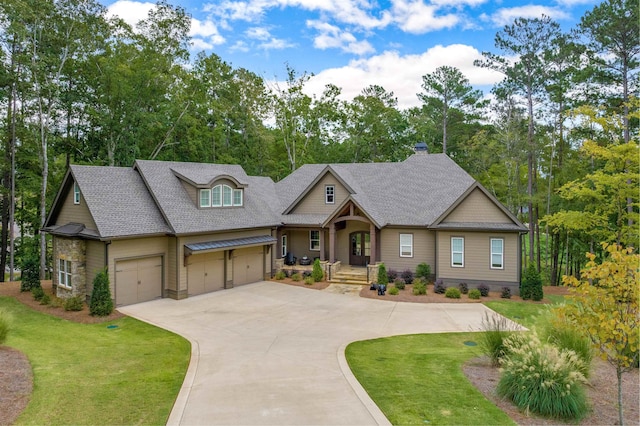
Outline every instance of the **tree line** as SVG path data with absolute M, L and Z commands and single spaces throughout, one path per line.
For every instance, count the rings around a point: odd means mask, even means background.
M 416 94 L 422 105 L 402 111 L 394 94 L 378 84 L 367 87 L 351 101 L 341 99 L 342 88 L 329 83 L 318 96 L 309 96 L 304 89 L 312 75 L 285 64 L 286 78 L 282 83 L 271 83 L 249 70 L 232 66 L 214 53 L 189 56 L 190 17 L 183 9 L 162 1 L 134 29 L 118 18 L 107 17 L 105 8 L 94 0 L 4 0 L 0 5 L 0 142 L 4 154 L 0 160 L 0 217 L 0 269 L 29 255 L 39 255 L 41 275 L 49 264 L 46 238 L 40 231 L 58 187 L 70 163 L 130 167 L 136 158 L 241 164 L 249 174 L 270 176 L 277 181 L 305 163 L 403 161 L 417 142 L 426 142 L 430 152 L 444 152 L 471 174 L 529 226 L 529 235 L 523 242 L 524 261 L 534 263 L 551 284 L 560 284 L 562 274 L 578 275 L 586 251 L 596 252 L 602 240 L 638 247 L 638 100 L 639 8 L 632 0 L 606 0 L 586 13 L 576 27 L 564 33 L 551 18 L 516 19 L 495 35 L 495 51 L 485 52 L 476 65 L 499 71 L 505 78 L 493 87 L 490 103 L 457 68 L 444 66 L 424 75 Z M 10 232 L 15 221 L 18 233 Z

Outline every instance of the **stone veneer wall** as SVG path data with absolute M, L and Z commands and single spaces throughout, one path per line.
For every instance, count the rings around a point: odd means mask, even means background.
M 56 295 L 61 298 L 68 298 L 78 296 L 87 297 L 86 290 L 86 240 L 56 237 L 55 252 L 54 251 L 55 273 L 53 280 L 56 286 Z M 58 285 L 58 281 L 59 259 L 67 260 L 71 262 L 71 289 L 64 287 Z

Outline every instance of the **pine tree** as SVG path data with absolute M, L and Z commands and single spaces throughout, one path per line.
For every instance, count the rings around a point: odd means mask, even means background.
M 90 302 L 90 314 L 97 316 L 106 316 L 112 313 L 113 309 L 113 302 L 111 298 L 108 275 L 106 270 L 102 270 L 95 276 L 93 283 L 93 289 Z

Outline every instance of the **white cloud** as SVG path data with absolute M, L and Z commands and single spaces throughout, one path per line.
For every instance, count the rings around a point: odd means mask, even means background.
M 365 40 L 359 42 L 352 33 L 342 30 L 338 27 L 325 22 L 313 20 L 307 20 L 307 27 L 317 30 L 321 33 L 314 38 L 314 47 L 323 50 L 331 48 L 337 48 L 345 52 L 358 55 L 362 55 L 374 52 L 375 50 L 371 44 Z
M 250 48 L 249 47 L 244 41 L 240 40 L 236 42 L 228 49 L 232 52 L 238 51 L 243 52 L 249 52 Z
M 132 27 L 135 28 L 137 23 L 147 18 L 149 11 L 155 7 L 155 3 L 145 2 L 141 2 L 126 0 L 119 0 L 107 7 L 107 16 L 117 16 L 119 17 Z
M 454 14 L 448 14 L 440 16 L 436 16 L 438 9 L 436 6 L 424 4 L 423 0 L 394 0 L 392 10 L 393 20 L 402 30 L 410 33 L 419 34 L 441 29 L 453 27 L 460 22 L 460 17 Z
M 260 40 L 268 40 L 271 36 L 270 32 L 265 28 L 261 27 L 253 27 L 248 29 L 245 33 L 249 38 Z
M 208 50 L 213 49 L 214 45 L 201 38 L 192 38 L 190 43 L 193 50 L 199 51 L 204 50 Z
M 557 8 L 534 5 L 528 5 L 519 7 L 498 9 L 498 10 L 489 16 L 483 14 L 483 19 L 490 21 L 495 27 L 502 27 L 506 25 L 511 25 L 516 18 L 523 18 L 527 19 L 540 18 L 543 14 L 555 20 L 567 19 L 571 17 L 565 12 Z
M 305 88 L 306 93 L 320 96 L 326 84 L 330 83 L 342 88 L 342 95 L 343 99 L 351 100 L 361 92 L 365 87 L 375 84 L 382 86 L 389 92 L 393 92 L 398 99 L 399 108 L 403 109 L 421 105 L 416 94 L 422 91 L 422 76 L 433 71 L 440 66 L 446 65 L 458 68 L 469 80 L 472 86 L 490 86 L 502 80 L 502 75 L 491 70 L 475 67 L 472 61 L 482 58 L 481 53 L 473 47 L 466 45 L 455 44 L 447 46 L 437 45 L 418 55 L 408 55 L 402 56 L 391 50 L 367 59 L 354 60 L 344 67 L 327 69 L 322 71 L 310 79 Z
M 268 41 L 259 44 L 258 47 L 265 50 L 281 50 L 287 48 L 294 47 L 295 45 L 283 39 L 272 38 Z

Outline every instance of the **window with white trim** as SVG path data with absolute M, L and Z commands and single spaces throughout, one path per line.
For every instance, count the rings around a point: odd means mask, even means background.
M 74 204 L 80 204 L 80 195 L 81 195 L 80 191 L 79 186 L 76 181 L 75 183 L 74 181 Z
M 504 240 L 500 238 L 492 238 L 490 243 L 491 245 L 491 269 L 504 269 Z
M 221 207 L 222 205 L 222 185 L 218 185 L 211 189 L 212 199 L 212 206 L 215 207 Z
M 282 248 L 281 253 L 281 257 L 285 258 L 287 254 L 287 235 L 282 235 L 281 240 L 281 246 Z
M 400 244 L 400 254 L 399 252 L 400 257 L 413 257 L 413 234 L 399 234 Z
M 310 233 L 310 250 L 317 251 L 321 250 L 320 249 L 320 231 L 318 230 L 311 230 Z
M 71 288 L 72 284 L 71 283 L 71 263 L 69 260 L 59 259 L 58 276 L 58 285 L 67 288 Z
M 219 184 L 210 189 L 199 189 L 199 205 L 201 208 L 212 207 L 230 207 L 232 206 L 239 207 L 243 206 L 243 189 L 234 189 L 227 185 Z
M 464 237 L 451 237 L 451 267 L 464 267 Z
M 325 203 L 328 204 L 334 204 L 335 202 L 335 185 L 326 185 L 325 188 Z
M 200 207 L 210 207 L 211 205 L 211 191 L 208 189 L 203 189 L 199 190 L 199 203 Z
M 232 206 L 232 188 L 227 185 L 223 185 L 223 206 L 228 207 L 228 206 Z
M 241 189 L 234 189 L 233 192 L 233 205 L 236 206 L 242 206 L 243 204 L 243 190 Z

